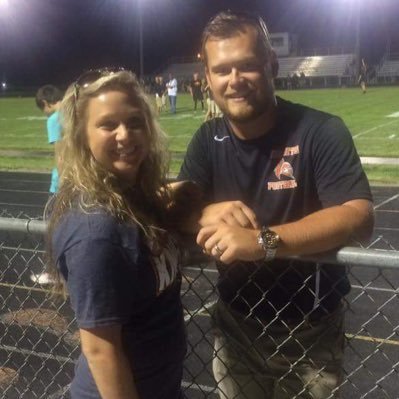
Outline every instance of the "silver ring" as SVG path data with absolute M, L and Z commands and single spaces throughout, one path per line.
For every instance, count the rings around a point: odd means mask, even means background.
M 223 253 L 223 252 L 218 246 L 218 245 L 217 243 L 214 247 L 215 252 L 216 250 L 217 256 L 221 256 Z

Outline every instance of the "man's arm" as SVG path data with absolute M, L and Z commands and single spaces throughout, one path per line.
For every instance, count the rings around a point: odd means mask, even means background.
M 167 185 L 170 193 L 170 203 L 168 206 L 168 213 L 169 219 L 173 221 L 174 227 L 181 231 L 186 233 L 197 234 L 202 227 L 223 223 L 233 226 L 255 228 L 259 228 L 255 213 L 241 201 L 225 201 L 206 205 L 203 192 L 199 186 L 194 182 L 186 180 L 171 182 Z
M 104 327 L 89 329 L 80 329 L 82 351 L 86 358 L 102 399 L 139 399 L 135 385 L 130 364 L 123 350 L 121 339 L 121 326 Z
M 374 223 L 373 205 L 369 200 L 356 199 L 337 206 L 324 209 L 311 214 L 297 221 L 286 224 L 273 226 L 269 228 L 280 236 L 281 242 L 276 256 L 304 255 L 322 252 L 333 249 L 346 244 L 351 240 L 362 241 L 367 240 L 371 235 Z M 197 237 L 197 242 L 209 255 L 218 256 L 216 245 L 223 253 L 220 257 L 221 261 L 228 264 L 238 260 L 252 261 L 264 259 L 265 254 L 263 249 L 257 242 L 257 236 L 261 230 L 229 225 L 224 223 L 205 226 L 201 229 Z
M 225 223 L 231 226 L 254 228 L 259 228 L 255 213 L 241 201 L 237 200 L 238 201 L 226 201 L 210 204 L 204 207 L 201 212 L 200 217 L 196 225 L 202 227 L 209 225 L 212 225 L 220 223 Z

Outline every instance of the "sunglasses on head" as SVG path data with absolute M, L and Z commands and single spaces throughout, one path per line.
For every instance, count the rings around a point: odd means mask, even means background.
M 74 84 L 74 93 L 75 101 L 78 99 L 80 90 L 83 88 L 85 88 L 97 80 L 102 77 L 108 76 L 118 72 L 125 71 L 124 67 L 104 67 L 106 68 L 95 69 L 86 71 L 79 76 L 76 80 Z

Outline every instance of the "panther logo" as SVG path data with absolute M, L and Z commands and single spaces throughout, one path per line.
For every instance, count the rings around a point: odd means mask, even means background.
M 280 181 L 282 176 L 285 176 L 291 179 L 295 179 L 293 173 L 293 168 L 290 163 L 286 161 L 282 158 L 275 168 L 274 172 L 277 177 Z

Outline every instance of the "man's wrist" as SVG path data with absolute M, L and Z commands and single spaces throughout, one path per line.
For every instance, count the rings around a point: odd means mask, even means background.
M 263 260 L 270 261 L 275 258 L 277 250 L 281 241 L 280 237 L 277 233 L 265 226 L 263 226 L 259 232 L 257 236 L 257 241 L 258 245 L 263 251 Z

